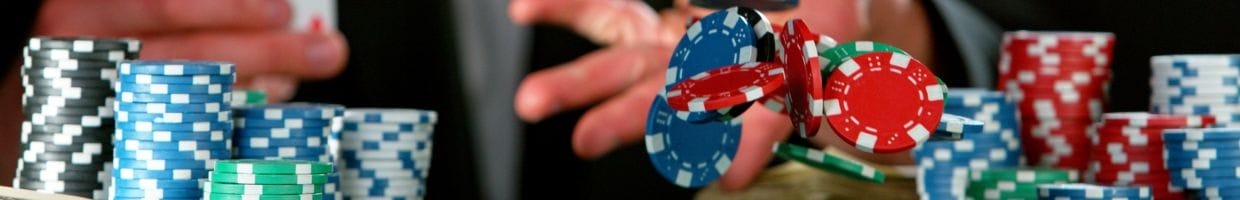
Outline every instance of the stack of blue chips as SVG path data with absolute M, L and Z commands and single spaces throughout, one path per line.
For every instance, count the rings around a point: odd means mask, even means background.
M 346 199 L 421 199 L 425 194 L 426 180 L 431 160 L 431 138 L 437 118 L 436 112 L 430 111 L 410 109 L 358 108 L 345 111 L 344 126 L 339 143 L 341 151 L 340 163 L 343 167 L 340 174 L 341 186 L 340 190 Z
M 917 146 L 913 152 L 914 159 L 918 162 L 917 187 L 922 199 L 964 199 L 970 171 L 982 169 L 1018 167 L 1021 163 L 1021 144 L 1019 139 L 1017 109 L 1013 101 L 1007 99 L 1002 92 L 979 89 L 963 88 L 965 89 L 952 89 L 945 101 L 944 113 L 957 115 L 984 122 L 984 126 L 981 134 L 964 134 L 962 140 L 930 140 Z
M 1233 127 L 1240 124 L 1240 54 L 1218 54 L 1210 55 L 1203 54 L 1199 55 L 1163 55 L 1151 57 L 1151 74 L 1150 83 L 1151 89 L 1150 108 L 1153 113 L 1188 115 L 1210 115 L 1216 119 L 1216 126 L 1227 127 Z
M 109 191 L 110 199 L 199 199 L 203 194 L 200 183 L 206 179 L 216 159 L 230 159 L 232 121 L 229 109 L 231 87 L 235 78 L 233 64 L 207 61 L 139 61 L 123 61 L 118 68 L 118 81 L 116 85 L 116 120 L 114 140 L 114 167 Z
M 236 129 L 236 158 L 241 159 L 296 160 L 331 162 L 335 160 L 335 149 L 331 148 L 329 140 L 339 131 L 340 122 L 345 110 L 344 106 L 332 104 L 308 103 L 290 103 L 286 104 L 253 105 L 234 108 Z M 336 199 L 339 194 L 334 192 L 338 184 L 329 179 L 323 195 L 325 199 Z M 338 171 L 328 175 L 330 177 L 336 176 Z
M 1204 199 L 1240 199 L 1240 141 L 1240 128 L 1206 128 L 1202 129 L 1168 129 L 1163 132 L 1165 163 L 1170 174 L 1170 181 L 1172 185 L 1193 190 L 1197 193 L 1197 197 Z

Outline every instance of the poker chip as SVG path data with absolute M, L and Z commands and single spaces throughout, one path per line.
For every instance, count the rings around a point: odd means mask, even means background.
M 244 150 L 240 150 L 236 153 L 239 157 L 256 158 L 254 157 L 271 158 L 294 157 L 314 157 L 327 155 L 326 147 L 289 147 L 267 148 L 257 148 L 251 147 Z
M 882 184 L 885 180 L 885 175 L 873 167 L 854 161 L 833 156 L 821 151 L 786 143 L 779 143 L 774 146 L 773 151 L 782 158 L 799 161 L 813 167 L 858 179 Z
M 214 160 L 231 158 L 231 152 L 224 150 L 192 150 L 188 151 L 168 150 L 124 150 L 124 151 L 115 151 L 115 157 L 123 159 L 136 159 L 140 160 L 163 159 L 176 159 L 199 160 Z
M 942 116 L 935 132 L 930 139 L 958 140 L 962 139 L 964 134 L 978 134 L 982 132 L 985 124 L 981 121 L 975 120 L 961 116 L 944 113 Z
M 109 106 L 115 104 L 114 98 L 92 99 L 76 99 L 53 96 L 23 96 L 22 100 L 23 104 L 28 105 L 39 104 L 44 105 L 64 107 L 90 107 Z
M 137 61 L 132 61 L 121 63 L 118 70 L 122 74 L 139 74 L 154 75 L 175 76 L 198 75 L 232 75 L 234 72 L 234 67 L 232 63 L 214 62 L 195 61 L 183 60 L 152 60 L 148 61 L 142 60 Z
M 871 152 L 893 152 L 909 149 L 928 138 L 932 130 L 936 130 L 942 113 L 943 105 L 942 87 L 926 67 L 919 62 L 907 56 L 888 52 L 876 52 L 858 56 L 840 66 L 837 73 L 833 73 L 828 80 L 827 93 L 828 98 L 825 102 L 827 120 L 838 135 L 861 150 Z
M 1119 198 L 1132 199 L 1152 199 L 1149 188 L 1142 187 L 1105 186 L 1086 184 L 1073 183 L 1071 184 L 1056 184 L 1042 185 L 1038 186 L 1039 194 L 1039 198 L 1048 198 L 1053 199 L 1057 198 L 1096 199 L 1115 199 Z
M 148 179 L 181 180 L 193 180 L 206 178 L 208 170 L 204 169 L 185 169 L 163 170 L 153 170 L 131 169 L 118 169 L 112 172 L 112 176 L 121 179 Z
M 770 30 L 772 28 L 762 27 L 762 22 L 753 22 L 757 27 L 751 26 L 748 18 L 741 14 L 741 9 L 733 7 L 715 12 L 705 16 L 700 20 L 690 25 L 675 48 L 669 61 L 667 77 L 664 89 L 669 90 L 677 83 L 697 74 L 728 65 L 748 63 L 757 61 L 759 52 L 770 47 L 755 46 L 762 45 L 754 31 L 763 29 Z M 728 110 L 732 112 L 683 112 L 681 119 L 693 122 L 704 122 L 717 121 L 722 118 L 733 118 L 746 110 L 733 108 Z M 747 15 L 753 15 L 746 10 Z
M 221 84 L 193 85 L 181 85 L 159 84 L 119 84 L 117 89 L 118 91 L 129 92 L 159 94 L 172 94 L 176 93 L 195 94 L 219 94 L 231 91 L 231 87 L 226 87 Z
M 217 94 L 194 94 L 182 93 L 160 94 L 145 93 L 123 92 L 117 92 L 117 101 L 128 103 L 170 103 L 175 104 L 198 103 L 210 103 L 214 102 L 219 103 L 227 103 L 231 101 L 231 93 Z
M 114 138 L 121 138 L 144 141 L 167 142 L 196 141 L 226 141 L 231 135 L 230 133 L 223 131 L 197 132 L 182 132 L 162 131 L 151 131 L 147 132 L 141 131 L 136 131 L 116 130 L 115 133 Z
M 966 197 L 974 199 L 1009 199 L 1013 198 L 1034 199 L 1038 198 L 1038 185 L 1043 184 L 1067 183 L 1076 181 L 1078 177 L 1075 172 L 1063 170 L 1044 168 L 1030 168 L 1026 169 L 1012 168 L 1004 169 L 990 169 L 974 171 L 969 175 L 969 182 L 964 193 Z
M 227 194 L 211 193 L 204 196 L 203 199 L 212 200 L 246 200 L 253 199 L 276 200 L 323 200 L 323 193 L 305 194 L 275 195 L 271 195 L 233 194 Z
M 238 194 L 261 195 L 267 195 L 274 194 L 278 195 L 285 194 L 305 194 L 324 193 L 324 185 L 309 184 L 293 185 L 262 185 L 240 184 L 233 184 L 212 182 L 204 186 L 204 191 L 209 193 L 222 194 Z
M 821 62 L 821 74 L 828 75 L 835 71 L 835 69 L 852 58 L 864 54 L 874 52 L 890 52 L 904 55 L 908 55 L 908 53 L 901 49 L 884 43 L 872 41 L 855 41 L 851 42 L 843 43 L 829 49 L 822 49 L 819 53 L 821 60 L 826 62 Z
M 210 174 L 210 182 L 241 184 L 322 184 L 326 182 L 326 175 L 322 174 L 244 174 L 213 171 Z
M 29 77 L 23 76 L 22 84 L 28 88 L 38 88 L 42 87 L 59 88 L 83 88 L 106 89 L 110 88 L 113 85 L 111 81 L 98 78 L 93 79 L 91 78 L 47 78 Z
M 114 188 L 144 189 L 195 189 L 200 188 L 200 185 L 204 182 L 201 180 L 178 180 L 156 179 L 116 179 L 114 178 L 112 182 Z
M 1088 134 L 1092 149 L 1089 154 L 1089 166 L 1085 171 L 1086 179 L 1095 183 L 1117 186 L 1149 187 L 1154 198 L 1167 199 L 1182 196 L 1180 192 L 1159 188 L 1169 188 L 1174 175 L 1169 172 L 1173 165 L 1169 156 L 1176 153 L 1163 150 L 1172 142 L 1164 139 L 1166 130 L 1189 128 L 1198 128 L 1212 125 L 1215 120 L 1211 117 L 1201 117 L 1184 115 L 1156 114 L 1136 112 L 1103 113 L 1101 123 L 1096 124 Z
M 153 198 L 157 199 L 172 198 L 197 198 L 202 197 L 203 194 L 201 189 L 142 189 L 120 188 L 111 189 L 111 194 L 115 197 Z
M 210 169 L 214 166 L 215 160 L 182 160 L 178 159 L 174 160 L 158 159 L 137 160 L 133 159 L 117 159 L 112 162 L 119 169 L 126 168 L 148 170 L 158 170 L 181 169 Z
M 74 181 L 70 182 L 64 181 L 44 181 L 24 179 L 21 179 L 13 182 L 13 187 L 19 188 L 32 189 L 56 192 L 61 191 L 79 191 L 94 190 L 103 186 L 97 182 L 80 182 Z
M 297 118 L 278 120 L 255 119 L 243 118 L 239 118 L 234 121 L 239 128 L 251 128 L 255 129 L 260 128 L 318 128 L 328 126 L 333 122 L 329 119 L 303 119 Z
M 294 195 L 299 199 L 320 199 L 326 194 L 334 194 L 337 190 L 334 184 L 339 180 L 333 165 L 327 162 L 286 160 L 269 160 L 244 159 L 240 160 L 227 160 L 218 162 L 215 171 L 210 172 L 208 183 L 203 183 L 206 199 L 229 199 L 233 198 L 256 199 L 284 199 Z M 330 181 L 333 187 L 327 187 Z
M 233 124 L 229 122 L 201 121 L 189 123 L 166 123 L 143 121 L 133 122 L 119 123 L 115 126 L 119 129 L 138 131 L 183 131 L 202 132 L 219 130 L 232 128 Z
M 45 79 L 66 78 L 96 78 L 104 80 L 115 80 L 117 76 L 115 69 L 109 68 L 91 69 L 64 70 L 56 68 L 22 68 L 20 71 L 21 75 L 28 78 L 41 78 Z
M 66 49 L 51 49 L 33 50 L 26 48 L 28 49 L 23 49 L 23 56 L 32 58 L 33 59 L 51 59 L 58 60 L 69 59 L 84 60 L 107 61 L 119 61 L 137 57 L 135 53 L 130 53 L 123 50 L 108 50 L 92 52 L 76 52 Z
M 824 99 L 822 86 L 823 81 L 818 66 L 816 44 L 812 41 L 817 35 L 812 33 L 804 22 L 798 19 L 786 21 L 786 29 L 781 34 L 781 45 L 777 46 L 780 53 L 781 62 L 784 66 L 785 84 L 787 88 L 786 99 L 790 118 L 794 127 L 794 131 L 803 137 L 812 137 L 816 134 L 821 123 L 823 115 Z
M 27 180 L 46 181 L 86 181 L 84 182 L 98 181 L 100 172 L 88 171 L 60 171 L 40 169 L 22 169 L 18 171 L 17 175 Z
M 714 69 L 698 74 L 677 83 L 668 91 L 667 101 L 672 108 L 683 111 L 701 112 L 726 108 L 754 101 L 773 92 L 783 85 L 784 76 L 782 67 L 773 63 L 745 63 L 747 64 L 732 65 Z
M 62 107 L 56 106 L 45 105 L 41 106 L 23 106 L 23 112 L 28 113 L 39 113 L 45 115 L 88 115 L 106 117 L 111 117 L 115 114 L 109 106 L 101 106 L 97 107 L 93 106 L 75 107 Z
M 230 148 L 230 144 L 225 141 L 213 141 L 191 140 L 170 141 L 166 142 L 154 141 L 149 141 L 125 138 L 127 139 L 118 139 L 113 142 L 116 149 L 131 150 L 167 150 L 184 151 L 207 150 L 227 150 Z
M 399 109 L 377 108 L 349 108 L 344 114 L 344 119 L 355 122 L 366 123 L 436 123 L 438 118 L 437 113 L 432 111 L 412 109 Z
M 251 107 L 242 107 L 234 108 L 234 111 L 238 117 L 253 119 L 280 120 L 293 118 L 302 119 L 328 119 L 343 116 L 345 110 L 343 106 L 331 104 L 305 103 L 288 103 L 286 104 L 276 104 Z
M 679 186 L 691 188 L 703 186 L 713 181 L 722 175 L 730 165 L 739 144 L 741 123 L 740 118 L 727 122 L 715 122 L 700 124 L 693 124 L 675 117 L 675 110 L 669 107 L 664 99 L 663 95 L 659 95 L 653 100 L 648 118 L 645 138 L 647 152 L 657 171 L 670 182 Z
M 331 127 L 324 127 L 320 128 L 270 128 L 240 129 L 236 130 L 236 136 L 239 138 L 267 138 L 278 139 L 301 138 L 312 137 L 317 136 L 330 135 L 334 132 Z
M 352 198 L 419 198 L 423 195 L 431 157 L 431 137 L 434 124 L 438 115 L 433 111 L 413 109 L 363 108 L 356 109 L 349 108 L 344 113 L 344 129 L 337 138 L 333 139 L 335 147 L 339 148 L 340 171 L 335 176 L 329 175 L 329 187 L 341 196 Z M 362 143 L 382 146 L 370 146 L 378 148 L 366 148 Z
M 214 102 L 210 103 L 190 104 L 151 103 L 133 103 L 117 104 L 116 111 L 122 111 L 140 113 L 218 113 L 230 110 L 231 105 L 223 103 Z
M 89 142 L 60 145 L 42 141 L 30 141 L 22 144 L 22 149 L 28 152 L 100 152 L 104 152 L 104 143 L 93 143 Z
M 83 115 L 61 114 L 46 115 L 41 113 L 30 113 L 25 115 L 32 125 L 53 125 L 68 124 L 79 125 L 82 127 L 102 127 L 106 125 L 110 125 L 114 122 L 112 117 L 106 116 Z
M 114 114 L 117 121 L 128 122 L 135 122 L 139 121 L 161 123 L 176 123 L 199 122 L 205 121 L 224 122 L 232 121 L 231 120 L 232 115 L 230 111 L 223 111 L 215 113 L 179 113 L 175 112 L 161 113 L 147 113 L 122 111 L 118 111 Z
M 333 127 L 337 120 L 344 116 L 343 106 L 331 104 L 292 103 L 288 104 L 257 105 L 240 107 L 235 112 L 235 119 L 237 130 L 237 157 L 248 159 L 291 159 L 329 162 L 335 158 L 325 149 L 329 147 L 328 138 L 335 134 Z
M 222 84 L 232 84 L 235 80 L 235 75 L 203 75 L 181 76 L 168 76 L 144 74 L 127 74 L 118 76 L 118 81 L 122 83 L 147 84 L 166 84 L 189 85 L 199 85 Z
M 29 39 L 27 45 L 27 49 L 34 50 L 57 49 L 67 49 L 74 52 L 93 52 L 111 50 L 123 50 L 130 53 L 138 53 L 141 48 L 141 42 L 135 39 L 129 38 L 115 38 L 73 37 L 53 37 L 37 36 Z
M 215 163 L 215 170 L 219 172 L 224 172 L 242 174 L 325 174 L 333 171 L 332 165 L 327 163 L 307 161 L 276 161 L 247 159 L 241 160 L 226 160 Z

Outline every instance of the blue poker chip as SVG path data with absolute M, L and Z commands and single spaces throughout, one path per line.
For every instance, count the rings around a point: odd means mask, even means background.
M 346 131 L 342 131 L 341 134 L 348 136 L 340 139 L 345 140 L 355 140 L 378 141 L 408 141 L 418 139 L 422 139 L 427 136 L 419 136 L 418 134 L 414 134 L 406 132 L 366 132 Z
M 182 131 L 205 132 L 232 129 L 234 125 L 230 122 L 204 122 L 182 123 L 163 123 L 141 122 L 118 122 L 115 128 L 132 131 Z
M 1052 199 L 1065 197 L 1069 199 L 1150 199 L 1151 195 L 1150 189 L 1146 187 L 1104 186 L 1078 183 L 1063 183 L 1059 184 L 1042 184 L 1037 187 L 1040 198 L 1050 198 Z
M 1232 187 L 1240 187 L 1240 178 L 1229 177 L 1225 178 L 1213 177 L 1186 177 L 1173 173 L 1170 176 L 1171 184 L 1177 186 L 1183 186 L 1187 188 L 1193 189 L 1205 187 L 1221 187 L 1225 188 Z
M 231 92 L 231 84 L 218 84 L 196 85 L 180 85 L 158 84 L 117 84 L 116 90 L 120 92 L 145 93 L 158 94 L 183 93 L 192 94 L 219 94 Z
M 225 122 L 233 120 L 232 115 L 230 111 L 223 111 L 215 113 L 146 113 L 138 112 L 118 111 L 114 114 L 116 120 L 122 122 L 136 122 L 141 121 L 161 123 L 178 123 L 201 122 L 206 121 Z
M 1220 95 L 1218 96 L 1182 96 L 1160 97 L 1156 96 L 1151 98 L 1151 102 L 1157 103 L 1178 105 L 1191 104 L 1207 104 L 1230 105 L 1240 104 L 1240 95 Z
M 1236 85 L 1236 82 L 1240 82 L 1240 78 L 1236 77 L 1231 77 L 1227 81 L 1231 82 L 1219 81 L 1219 85 L 1205 86 L 1161 86 L 1150 88 L 1154 91 L 1159 93 L 1154 96 L 1159 97 L 1202 97 L 1226 95 L 1233 96 L 1240 94 L 1240 85 Z
M 206 180 L 178 180 L 156 179 L 113 179 L 113 186 L 117 188 L 132 189 L 196 189 L 200 188 L 200 184 Z M 200 190 L 199 194 L 202 194 Z
M 649 113 L 645 135 L 646 149 L 654 166 L 666 180 L 682 187 L 693 188 L 700 187 L 710 183 L 721 176 L 729 167 L 736 153 L 740 138 L 741 120 L 737 119 L 727 122 L 714 122 L 699 124 L 690 123 L 675 116 L 676 111 L 667 105 L 662 93 L 653 100 Z
M 349 193 L 352 195 L 366 195 L 374 197 L 397 196 L 415 196 L 417 192 L 416 190 L 411 190 L 404 188 L 400 188 L 394 187 L 390 188 L 384 187 L 368 187 L 370 188 L 358 189 L 342 189 L 343 192 Z
M 338 172 L 343 176 L 353 177 L 370 178 L 384 178 L 405 177 L 414 178 L 419 177 L 423 177 L 420 171 L 416 170 L 387 169 L 376 170 L 375 169 L 345 169 Z
M 330 127 L 323 127 L 319 128 L 240 128 L 236 129 L 236 138 L 253 138 L 257 137 L 262 138 L 285 139 L 296 138 L 319 137 L 326 137 L 333 133 Z
M 730 107 L 719 109 L 712 111 L 693 112 L 691 111 L 678 111 L 678 117 L 691 123 L 705 123 L 715 121 L 729 121 L 739 117 L 753 105 L 753 102 L 747 102 L 742 104 Z
M 1233 113 L 1235 110 L 1240 109 L 1240 105 L 1218 104 L 1201 104 L 1179 105 L 1175 105 L 1159 103 L 1151 103 L 1150 107 L 1152 113 L 1180 113 L 1190 115 L 1211 115 L 1215 113 Z
M 114 148 L 118 150 L 169 150 L 182 151 L 205 150 L 227 150 L 231 148 L 229 141 L 201 141 L 187 140 L 163 142 L 153 141 L 131 140 L 122 138 L 113 140 Z
M 353 168 L 372 169 L 418 169 L 418 164 L 415 160 L 409 159 L 385 160 L 369 160 L 349 159 L 341 158 L 341 164 L 345 167 Z
M 165 103 L 176 104 L 199 103 L 226 103 L 231 102 L 231 93 L 215 94 L 195 94 L 181 93 L 159 94 L 124 92 L 117 92 L 117 102 L 132 103 Z
M 1164 144 L 1164 148 L 1168 150 L 1174 150 L 1189 151 L 1203 149 L 1213 149 L 1222 153 L 1230 153 L 1228 151 L 1240 151 L 1240 139 L 1232 139 L 1228 140 L 1223 140 L 1187 141 L 1166 141 Z
M 958 140 L 963 139 L 963 135 L 970 134 L 981 134 L 983 130 L 984 122 L 956 115 L 944 113 L 941 118 L 935 133 L 931 136 L 934 138 L 949 140 Z
M 161 142 L 182 141 L 190 140 L 191 141 L 225 141 L 231 138 L 230 131 L 226 130 L 203 132 L 182 132 L 160 131 L 151 132 L 137 131 L 133 131 L 117 129 L 113 137 L 117 139 L 128 140 L 157 141 Z
M 428 132 L 434 127 L 427 124 L 394 123 L 355 123 L 345 122 L 343 125 L 343 131 L 368 132 L 419 132 L 417 131 Z
M 314 157 L 327 155 L 326 147 L 278 147 L 274 148 L 237 148 L 237 156 L 244 158 L 254 158 L 277 157 Z
M 418 159 L 418 152 L 414 150 L 340 150 L 340 154 L 342 159 L 357 159 L 361 160 L 378 159 L 407 159 L 414 160 Z
M 202 197 L 203 193 L 201 189 L 186 188 L 178 189 L 143 189 L 121 188 L 114 188 L 109 195 L 119 197 L 137 197 L 156 198 L 160 199 L 167 198 L 193 198 Z
M 239 117 L 250 119 L 256 119 L 279 120 L 292 118 L 311 119 L 330 119 L 336 117 L 343 117 L 345 109 L 344 106 L 333 104 L 311 103 L 288 103 L 284 104 L 275 104 L 248 106 L 234 108 L 235 114 Z
M 1176 174 L 1180 176 L 1187 177 L 1227 177 L 1240 178 L 1240 167 L 1217 167 L 1219 168 L 1205 169 L 1182 169 L 1170 170 L 1171 174 Z
M 332 120 L 328 119 L 312 119 L 292 118 L 277 120 L 269 120 L 265 119 L 241 117 L 236 119 L 235 123 L 238 128 L 256 129 L 259 128 L 317 128 L 332 126 Z
M 217 113 L 223 111 L 229 111 L 231 108 L 230 104 L 226 103 L 214 102 L 194 104 L 181 104 L 159 103 L 135 103 L 123 102 L 121 103 L 117 103 L 115 109 L 117 111 L 122 111 L 140 113 Z
M 1169 156 L 1165 163 L 1168 169 L 1203 169 L 1226 168 L 1240 167 L 1240 159 L 1178 159 L 1175 157 Z
M 1204 187 L 1198 190 L 1198 194 L 1203 195 L 1207 197 L 1240 197 L 1240 187 Z
M 326 138 L 315 136 L 310 137 L 300 138 L 278 138 L 256 137 L 239 137 L 235 138 L 238 148 L 259 148 L 282 147 L 326 147 L 328 143 Z
M 120 63 L 118 68 L 119 74 L 143 74 L 173 76 L 196 75 L 231 75 L 235 73 L 234 68 L 234 64 L 230 63 L 209 61 L 171 60 L 127 60 Z
M 188 85 L 229 84 L 235 83 L 235 75 L 203 75 L 181 76 L 168 76 L 158 75 L 136 74 L 132 74 L 128 75 L 118 75 L 119 82 L 118 85 L 131 84 L 165 84 Z
M 113 160 L 113 164 L 117 168 L 142 169 L 143 170 L 159 170 L 182 169 L 213 169 L 214 165 L 214 161 L 196 160 L 183 160 L 149 159 L 145 160 L 125 159 L 118 158 Z
M 752 62 L 756 61 L 758 50 L 755 46 L 755 32 L 746 19 L 740 14 L 736 8 L 731 8 L 707 15 L 689 27 L 676 46 L 668 65 L 668 78 L 665 84 L 665 89 L 691 76 L 723 66 Z M 717 112 L 681 112 L 680 120 L 696 122 L 712 122 L 724 115 Z M 742 112 L 747 109 L 734 108 L 729 110 L 737 112 Z
M 349 108 L 344 113 L 344 120 L 352 122 L 373 123 L 436 123 L 438 120 L 438 115 L 435 111 L 411 109 L 377 108 Z
M 1240 140 L 1240 128 L 1207 128 L 1203 129 L 1167 129 L 1163 131 L 1163 139 L 1169 143 L 1184 141 L 1220 140 Z
M 406 149 L 425 149 L 428 141 L 416 141 L 412 140 L 402 141 L 379 141 L 357 140 L 343 140 L 339 142 L 339 148 L 347 150 L 373 150 Z
M 133 159 L 148 160 L 152 159 L 163 160 L 207 160 L 230 159 L 232 155 L 231 151 L 224 149 L 226 150 L 199 150 L 187 151 L 165 150 L 124 150 L 114 152 L 115 158 L 124 159 Z
M 150 179 L 173 180 L 194 180 L 207 178 L 210 171 L 205 169 L 182 169 L 160 170 L 146 170 L 138 169 L 121 168 L 112 170 L 112 177 L 116 179 L 126 179 L 130 180 L 139 179 Z

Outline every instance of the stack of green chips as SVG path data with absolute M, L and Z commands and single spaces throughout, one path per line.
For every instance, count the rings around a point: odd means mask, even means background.
M 260 90 L 242 90 L 238 89 L 232 91 L 232 100 L 231 102 L 234 107 L 238 106 L 255 105 L 262 105 L 266 104 L 267 100 L 267 94 Z
M 1029 168 L 1027 169 L 990 169 L 975 171 L 970 174 L 969 183 L 966 189 L 966 196 L 970 199 L 1038 199 L 1038 192 L 1037 185 L 1044 184 L 1068 183 L 1078 181 L 1078 174 L 1074 171 L 1045 168 Z
M 323 199 L 324 186 L 330 173 L 334 173 L 334 166 L 326 162 L 299 161 L 287 160 L 221 160 L 216 162 L 215 169 L 210 174 L 208 182 L 204 183 L 204 199 L 211 200 L 228 200 L 253 199 L 276 200 L 290 199 L 295 200 L 319 200 Z

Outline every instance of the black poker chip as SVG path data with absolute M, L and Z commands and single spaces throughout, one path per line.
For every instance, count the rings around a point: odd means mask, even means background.
M 72 153 L 62 152 L 44 152 L 40 153 L 36 152 L 23 152 L 22 159 L 28 161 L 38 162 L 47 161 L 61 161 L 73 164 L 83 164 L 99 162 L 100 163 L 111 160 L 113 156 L 110 154 L 104 154 L 100 153 L 98 154 L 79 152 Z
M 110 69 L 106 68 L 102 69 L 92 69 L 70 70 L 63 70 L 55 68 L 22 68 L 20 71 L 21 75 L 36 78 L 95 78 L 109 80 L 114 80 L 117 75 L 115 69 Z
M 85 163 L 74 163 L 59 161 L 28 161 L 22 158 L 18 163 L 18 169 L 39 169 L 54 170 L 77 171 L 88 171 L 92 172 L 104 170 L 107 167 L 112 167 L 103 162 Z
M 120 50 L 109 50 L 97 52 L 74 52 L 70 50 L 62 49 L 52 49 L 36 50 L 24 49 L 24 55 L 33 59 L 66 59 L 87 60 L 118 61 L 136 58 L 137 53 L 131 53 Z
M 93 181 L 97 182 L 100 180 L 101 172 L 70 171 L 47 170 L 39 169 L 23 169 L 19 171 L 19 175 L 23 178 L 27 180 L 50 181 L 73 181 L 88 182 Z
M 17 188 L 36 191 L 47 192 L 53 192 L 58 194 L 76 196 L 86 198 L 92 198 L 97 195 L 104 195 L 103 189 L 86 190 L 67 190 L 69 189 L 58 191 L 53 191 L 52 189 L 36 188 L 26 186 L 22 185 Z
M 24 105 L 41 105 L 60 106 L 83 107 L 96 107 L 114 105 L 115 103 L 114 97 L 96 98 L 84 98 L 80 99 L 46 96 L 23 96 L 23 101 Z
M 53 79 L 30 77 L 23 77 L 23 86 L 34 87 L 63 88 L 69 87 L 84 88 L 112 88 L 112 82 L 108 80 L 83 78 L 51 78 Z
M 40 141 L 30 141 L 21 144 L 22 149 L 27 151 L 38 152 L 111 152 L 113 149 L 111 143 L 102 142 L 87 142 L 67 144 L 58 144 Z
M 36 87 L 27 87 L 24 94 L 28 96 L 58 97 L 80 99 L 88 99 L 92 98 L 101 99 L 108 97 L 114 97 L 115 93 L 114 91 L 102 88 L 58 88 Z
M 85 191 L 105 188 L 103 184 L 97 181 L 43 181 L 23 178 L 19 178 L 19 180 L 15 182 L 17 187 L 23 188 L 50 191 L 58 191 L 56 190 L 65 191 Z
M 22 124 L 23 134 L 67 134 L 93 136 L 106 136 L 111 135 L 114 131 L 115 124 L 100 126 L 102 127 L 85 127 L 75 124 L 58 124 L 36 125 L 27 121 Z
M 72 124 L 81 125 L 84 127 L 101 127 L 107 125 L 114 125 L 115 123 L 113 116 L 78 115 L 66 114 L 52 114 L 30 113 L 26 115 L 26 119 L 31 122 L 32 125 L 55 125 Z
M 39 141 L 54 144 L 66 145 L 68 144 L 88 142 L 93 143 L 109 142 L 111 138 L 89 135 L 75 135 L 67 134 L 45 133 L 22 133 L 22 142 L 33 141 Z
M 23 68 L 34 69 L 50 68 L 66 70 L 90 70 L 113 69 L 117 68 L 119 61 L 82 60 L 68 59 L 40 59 L 25 57 L 25 63 L 23 63 Z
M 24 105 L 22 110 L 26 113 L 40 113 L 56 115 L 63 115 L 67 114 L 104 116 L 113 116 L 114 112 L 111 107 L 104 106 L 100 107 L 92 106 L 75 107 L 65 106 L 52 106 L 30 105 Z
M 141 47 L 141 43 L 138 39 L 128 38 L 107 38 L 85 37 L 49 37 L 39 36 L 30 38 L 27 44 L 27 49 L 35 50 L 58 49 L 65 49 L 76 52 L 95 52 L 119 50 L 127 52 L 136 53 L 140 51 Z

